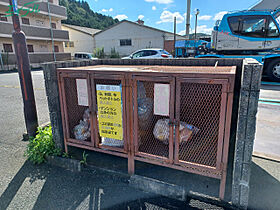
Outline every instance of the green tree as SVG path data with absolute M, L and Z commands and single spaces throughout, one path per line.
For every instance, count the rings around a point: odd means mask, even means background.
M 103 15 L 99 13 L 92 11 L 89 5 L 86 1 L 66 0 L 59 0 L 60 5 L 66 7 L 67 11 L 67 20 L 62 20 L 62 23 L 73 25 L 98 29 L 102 30 L 114 24 L 120 22 L 116 19 L 111 18 L 113 17 Z

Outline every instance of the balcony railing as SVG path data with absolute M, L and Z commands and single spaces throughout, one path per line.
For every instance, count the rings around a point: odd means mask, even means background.
M 44 39 L 45 40 L 51 40 L 51 29 L 47 28 L 32 26 L 26 25 L 22 25 L 22 29 L 24 32 L 27 38 L 27 39 L 40 40 Z M 0 22 L 0 37 L 11 37 L 13 30 L 13 26 L 11 23 L 5 22 Z M 57 41 L 62 41 L 69 40 L 69 33 L 68 31 L 53 29 L 53 39 Z
M 50 14 L 52 16 L 58 16 L 62 19 L 66 19 L 67 17 L 67 15 L 66 8 L 62 6 L 51 3 L 49 4 Z M 35 4 L 39 4 L 39 13 L 42 14 L 48 15 L 49 11 L 48 10 L 48 3 L 46 2 L 39 2 Z M 19 1 L 18 2 L 18 7 L 20 8 L 25 4 L 30 2 L 33 0 L 21 0 Z M 0 0 L 0 5 L 7 5 L 9 4 L 9 0 Z M 30 6 L 32 6 L 31 4 Z

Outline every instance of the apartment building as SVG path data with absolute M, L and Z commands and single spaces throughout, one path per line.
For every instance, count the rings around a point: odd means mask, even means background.
M 36 1 L 39 12 L 32 11 L 35 4 L 30 0 L 21 0 L 17 2 L 20 9 L 20 21 L 22 29 L 25 33 L 27 41 L 27 46 L 29 54 L 30 62 L 33 66 L 40 63 L 52 61 L 55 59 L 58 61 L 71 59 L 70 53 L 64 53 L 63 43 L 69 40 L 69 32 L 61 29 L 61 20 L 67 19 L 66 8 L 59 5 L 59 0 L 46 0 Z M 10 65 L 16 64 L 15 50 L 13 45 L 12 36 L 13 28 L 12 21 L 12 17 L 7 17 L 7 13 L 9 10 L 9 0 L 0 0 L 0 51 L 2 54 L 2 60 Z

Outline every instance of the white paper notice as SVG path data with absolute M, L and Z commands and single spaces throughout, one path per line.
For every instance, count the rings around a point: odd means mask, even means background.
M 156 84 L 158 83 L 154 84 L 154 114 L 157 115 L 165 116 L 169 116 L 169 110 L 170 92 L 170 85 L 168 84 Z
M 88 94 L 87 81 L 86 79 L 76 79 L 77 90 L 78 100 L 78 105 L 85 106 L 89 106 L 88 98 Z

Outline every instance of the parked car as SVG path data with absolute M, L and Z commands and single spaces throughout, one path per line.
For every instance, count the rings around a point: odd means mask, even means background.
M 173 58 L 173 56 L 169 53 L 166 51 L 162 49 L 142 49 L 132 53 L 130 56 L 121 58 L 124 59 L 152 59 L 169 58 Z
M 94 56 L 90 53 L 82 52 L 78 52 L 74 54 L 74 58 L 77 60 L 82 59 L 90 59 L 94 60 L 98 58 L 92 57 Z

